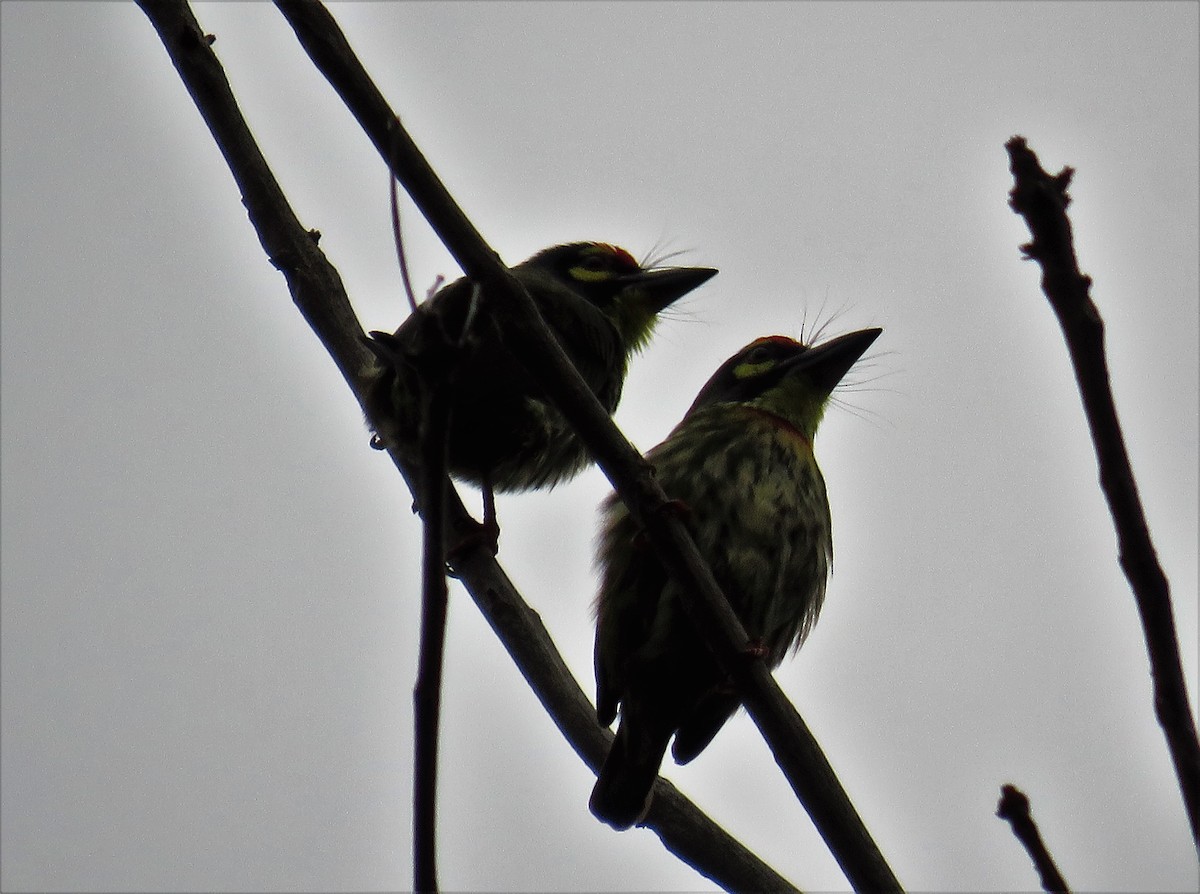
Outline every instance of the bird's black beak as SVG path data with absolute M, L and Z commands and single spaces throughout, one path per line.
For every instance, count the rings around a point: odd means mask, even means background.
M 641 271 L 621 278 L 621 282 L 634 289 L 639 293 L 648 311 L 656 314 L 683 296 L 706 282 L 718 273 L 718 269 L 703 267 L 672 267 Z
M 869 328 L 849 333 L 808 348 L 787 362 L 790 371 L 803 369 L 815 386 L 830 393 L 882 332 L 882 328 Z

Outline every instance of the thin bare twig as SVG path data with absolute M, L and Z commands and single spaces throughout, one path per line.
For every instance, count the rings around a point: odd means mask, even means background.
M 354 314 L 338 274 L 300 224 L 253 139 L 230 90 L 221 67 L 184 0 L 139 0 L 227 161 L 268 258 L 285 276 L 294 302 L 327 349 L 361 403 L 365 381 L 361 372 L 375 361 L 361 342 L 363 330 Z M 488 550 L 479 547 L 456 557 L 455 572 L 568 742 L 593 770 L 600 767 L 613 735 L 596 724 L 594 707 L 567 668 L 536 612 L 527 605 Z M 706 877 L 728 890 L 795 891 L 791 884 L 710 819 L 663 779 L 656 790 L 664 820 L 654 829 L 666 847 Z M 478 529 L 448 481 L 444 480 L 447 537 L 453 542 Z M 391 458 L 420 502 L 424 488 L 409 459 L 389 450 Z
M 320 3 L 275 1 L 320 71 L 327 77 L 468 277 L 480 285 L 492 312 L 505 315 L 506 332 L 513 349 L 586 445 L 656 549 L 669 573 L 682 584 L 685 606 L 720 665 L 728 673 L 788 781 L 855 890 L 900 891 L 900 885 L 861 820 L 816 741 L 761 659 L 746 660 L 748 637 L 676 513 L 667 510 L 669 501 L 640 455 L 617 430 L 545 324 L 531 298 L 487 244 L 445 188 L 363 68 L 333 18 Z
M 1067 885 L 1045 845 L 1036 824 L 1032 819 L 1029 798 L 1012 784 L 1005 784 L 1001 790 L 1001 798 L 997 806 L 996 816 L 1009 822 L 1014 835 L 1025 848 L 1038 872 L 1043 890 L 1047 892 L 1070 892 Z
M 1015 136 L 1006 143 L 1014 181 L 1009 204 L 1025 220 L 1033 239 L 1020 250 L 1042 267 L 1042 288 L 1063 330 L 1096 453 L 1101 484 L 1117 534 L 1120 564 L 1132 589 L 1143 628 L 1154 687 L 1154 708 L 1172 757 L 1196 846 L 1200 850 L 1200 743 L 1187 694 L 1168 585 L 1151 539 L 1112 396 L 1104 342 L 1104 324 L 1090 296 L 1091 278 L 1079 272 L 1067 210 L 1070 200 L 1067 190 L 1074 172 L 1069 166 L 1056 175 L 1047 174 L 1023 137 Z
M 398 186 L 396 179 L 389 170 L 388 180 L 389 184 L 390 210 L 393 236 L 401 278 L 411 312 L 415 313 L 417 309 L 417 303 L 411 281 L 403 239 L 400 217 Z

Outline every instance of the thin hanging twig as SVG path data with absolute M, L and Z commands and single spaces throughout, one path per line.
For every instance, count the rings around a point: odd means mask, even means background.
M 445 556 L 445 491 L 449 402 L 447 398 L 454 367 L 439 363 L 421 365 L 421 384 L 424 394 L 420 437 L 422 470 L 423 580 L 418 673 L 413 695 L 414 699 L 414 890 L 418 892 L 438 891 L 436 852 L 436 808 L 440 715 L 448 599 Z
M 417 309 L 417 302 L 412 285 L 402 233 L 397 182 L 389 170 L 388 180 L 389 184 L 390 210 L 393 236 L 401 278 L 411 312 L 415 313 Z

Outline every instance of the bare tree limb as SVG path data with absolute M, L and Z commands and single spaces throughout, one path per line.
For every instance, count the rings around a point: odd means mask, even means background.
M 1012 209 L 1024 218 L 1033 238 L 1021 248 L 1026 257 L 1037 261 L 1042 270 L 1042 288 L 1062 328 L 1086 414 L 1099 467 L 1100 482 L 1112 516 L 1118 540 L 1119 561 L 1133 591 L 1146 642 L 1154 688 L 1154 707 L 1173 761 L 1196 846 L 1200 850 L 1200 746 L 1183 673 L 1168 583 L 1159 563 L 1150 535 L 1115 408 L 1105 353 L 1103 321 L 1089 294 L 1092 279 L 1080 272 L 1076 258 L 1071 227 L 1066 211 L 1070 201 L 1067 190 L 1074 172 L 1069 166 L 1053 177 L 1044 170 L 1023 137 L 1015 136 L 1006 143 L 1014 184 L 1009 196 Z
M 266 254 L 285 276 L 293 299 L 361 401 L 364 368 L 372 358 L 360 341 L 363 333 L 336 271 L 298 221 L 249 132 L 220 65 L 184 0 L 137 0 L 159 36 L 231 169 Z M 600 766 L 613 736 L 596 723 L 594 707 L 571 675 L 538 616 L 521 597 L 501 567 L 485 549 L 475 549 L 456 558 L 456 573 L 569 743 L 593 771 Z M 656 789 L 662 819 L 655 829 L 667 848 L 705 876 L 728 890 L 795 891 L 791 884 L 713 822 L 664 779 Z M 477 529 L 448 480 L 442 480 L 446 493 L 446 535 L 452 543 Z M 423 488 L 409 459 L 392 452 L 391 457 L 419 499 Z
M 372 82 L 330 14 L 319 2 L 277 0 L 276 4 L 292 26 L 305 49 L 342 98 L 468 277 L 482 287 L 490 312 L 505 317 L 507 335 L 517 355 L 579 435 L 649 537 L 668 570 L 682 585 L 685 606 L 717 660 L 729 675 L 787 779 L 855 890 L 900 890 L 899 883 L 865 827 L 812 734 L 777 685 L 761 658 L 747 659 L 749 639 L 681 521 L 667 508 L 669 501 L 642 458 L 615 427 L 542 320 L 531 298 L 487 245 L 442 184 Z
M 1014 835 L 1025 848 L 1039 874 L 1041 886 L 1045 892 L 1070 892 L 1067 885 L 1045 845 L 1036 824 L 1032 819 L 1029 798 L 1013 785 L 1007 784 L 1001 788 L 1001 797 L 996 812 L 996 816 L 1009 822 Z

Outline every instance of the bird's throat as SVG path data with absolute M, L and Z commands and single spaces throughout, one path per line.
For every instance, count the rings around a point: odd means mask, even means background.
M 787 437 L 797 439 L 807 451 L 812 452 L 812 442 L 808 435 L 789 420 L 769 410 L 760 407 L 750 406 L 738 408 L 749 416 L 765 420 L 778 432 Z

